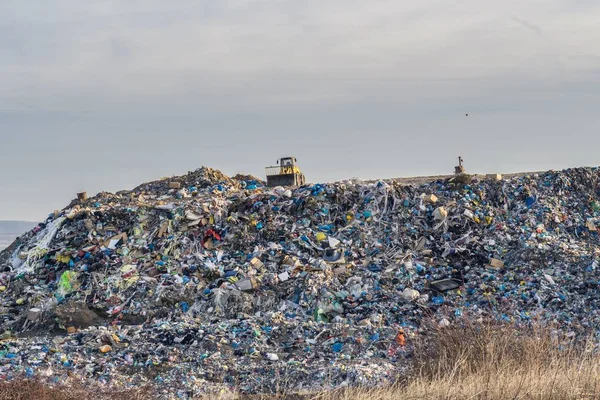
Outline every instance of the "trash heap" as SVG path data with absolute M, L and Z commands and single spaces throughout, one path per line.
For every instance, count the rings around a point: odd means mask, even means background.
M 423 321 L 432 318 L 444 327 L 462 318 L 491 318 L 523 324 L 538 318 L 574 336 L 595 330 L 600 322 L 599 169 L 581 168 L 507 178 L 491 177 L 464 184 L 448 179 L 411 187 L 394 180 L 373 182 L 349 181 L 292 188 L 268 188 L 252 177 L 229 178 L 218 171 L 203 168 L 183 176 L 158 180 L 118 194 L 103 193 L 56 212 L 0 255 L 0 334 L 0 380 L 24 376 L 65 383 L 77 378 L 91 384 L 125 387 L 157 382 L 157 396 L 184 398 L 216 387 L 251 393 L 302 391 L 342 386 L 386 384 L 402 375 L 410 353 L 410 342 L 423 333 Z

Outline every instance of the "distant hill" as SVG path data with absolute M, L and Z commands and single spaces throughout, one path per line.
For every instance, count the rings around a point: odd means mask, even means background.
M 1 250 L 9 246 L 15 239 L 15 238 L 32 229 L 38 224 L 34 222 L 24 221 L 0 221 L 0 250 Z

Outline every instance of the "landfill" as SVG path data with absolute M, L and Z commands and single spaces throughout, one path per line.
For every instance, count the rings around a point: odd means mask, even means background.
M 600 189 L 598 168 L 579 168 L 531 174 L 436 180 L 413 185 L 398 180 L 362 181 L 357 179 L 333 183 L 270 188 L 253 176 L 228 177 L 218 171 L 204 167 L 185 175 L 146 183 L 132 190 L 76 199 L 64 209 L 56 211 L 0 254 L 0 379 L 30 377 L 63 384 L 76 380 L 106 387 L 126 388 L 155 383 L 157 398 L 188 398 L 214 388 L 245 393 L 305 392 L 327 388 L 386 385 L 404 374 L 412 341 L 423 333 L 425 319 L 437 321 L 442 328 L 463 318 L 490 319 L 525 324 L 539 319 L 573 336 L 595 333 L 600 321 Z

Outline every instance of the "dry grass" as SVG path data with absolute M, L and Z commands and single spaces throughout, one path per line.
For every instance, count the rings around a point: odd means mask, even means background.
M 88 400 L 86 399 L 101 400 L 107 399 L 116 400 L 143 400 L 151 398 L 151 394 L 146 388 L 137 390 L 128 390 L 120 391 L 116 390 L 110 391 L 92 390 L 78 385 L 66 387 L 59 385 L 53 387 L 39 381 L 22 379 L 24 380 L 4 381 L 0 381 L 0 400 Z
M 240 399 L 332 400 L 437 399 L 487 399 L 491 400 L 518 399 L 562 399 L 600 399 L 600 355 L 593 349 L 591 340 L 572 343 L 566 336 L 558 336 L 549 329 L 532 327 L 518 329 L 506 325 L 465 323 L 459 326 L 440 329 L 433 326 L 429 328 L 430 335 L 415 342 L 410 372 L 395 385 L 386 388 L 345 390 L 304 395 L 238 396 L 230 394 L 203 398 Z M 107 393 L 90 395 L 77 389 L 51 389 L 39 383 L 22 381 L 15 383 L 0 383 L 0 399 L 48 399 L 65 400 L 89 398 L 133 399 L 151 398 L 150 392 Z
M 491 400 L 520 399 L 558 400 L 567 399 L 600 399 L 600 355 L 593 351 L 591 341 L 573 343 L 567 337 L 554 335 L 550 329 L 533 327 L 518 329 L 505 325 L 463 323 L 464 325 L 451 328 L 432 328 L 432 335 L 427 340 L 416 343 L 411 374 L 394 387 L 379 389 L 327 393 L 312 397 L 316 400 L 417 399 L 487 399 Z

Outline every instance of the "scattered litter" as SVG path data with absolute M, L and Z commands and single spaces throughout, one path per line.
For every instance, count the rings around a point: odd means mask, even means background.
M 0 376 L 9 380 L 25 373 L 57 383 L 76 378 L 125 388 L 155 379 L 164 398 L 174 393 L 200 394 L 214 384 L 248 393 L 274 392 L 284 380 L 291 391 L 346 386 L 372 386 L 396 381 L 407 365 L 412 338 L 424 332 L 423 320 L 432 317 L 444 328 L 469 315 L 526 323 L 537 316 L 578 333 L 600 324 L 599 214 L 598 168 L 584 168 L 516 176 L 437 180 L 416 187 L 394 180 L 370 182 L 357 180 L 292 188 L 271 187 L 251 176 L 228 177 L 216 170 L 202 168 L 183 176 L 149 182 L 129 191 L 78 198 L 62 211 L 51 213 L 46 220 L 0 255 L 0 318 L 4 332 L 0 346 Z

